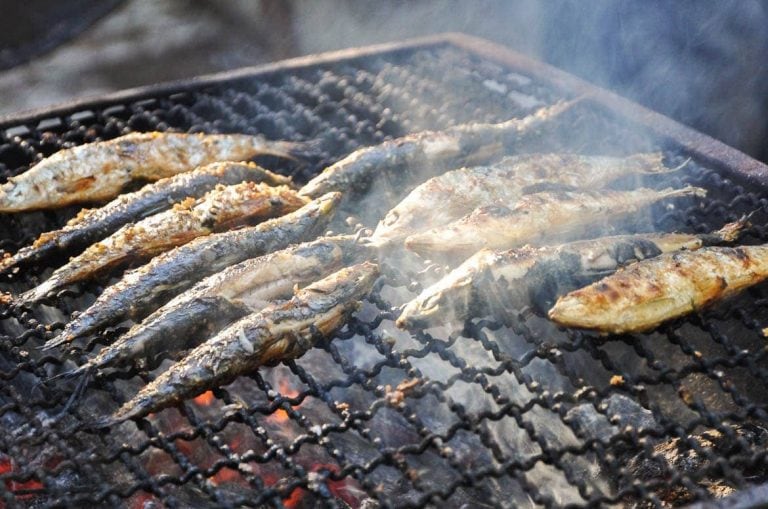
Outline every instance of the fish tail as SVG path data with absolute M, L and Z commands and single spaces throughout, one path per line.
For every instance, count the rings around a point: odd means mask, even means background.
M 322 153 L 322 140 L 318 139 L 297 142 L 281 141 L 272 142 L 268 145 L 273 148 L 264 151 L 272 155 L 279 156 L 294 160 L 306 160 L 320 157 Z
M 46 379 L 46 382 L 51 382 L 57 380 L 71 380 L 83 376 L 88 379 L 90 379 L 95 371 L 95 366 L 90 363 L 92 362 L 88 362 L 74 369 L 57 374 Z
M 4 274 L 9 272 L 21 265 L 29 265 L 49 257 L 57 251 L 57 244 L 54 242 L 48 242 L 35 246 L 30 246 L 21 249 L 13 255 L 0 261 L 0 274 Z
M 153 399 L 149 394 L 144 396 L 138 396 L 130 400 L 109 416 L 105 416 L 94 420 L 90 423 L 93 428 L 100 429 L 110 427 L 132 419 L 145 416 L 152 412 L 154 408 Z
M 18 303 L 25 305 L 31 305 L 43 300 L 56 290 L 59 286 L 58 278 L 53 277 L 51 278 L 32 289 L 19 295 L 17 299 Z
M 745 215 L 735 222 L 728 223 L 717 231 L 711 234 L 711 244 L 720 243 L 731 243 L 735 241 L 739 238 L 746 228 L 750 228 L 751 224 L 748 219 L 749 215 Z
M 70 334 L 62 333 L 47 342 L 38 348 L 42 351 L 49 351 L 61 346 L 70 343 L 76 338 Z
M 692 158 L 688 157 L 687 159 L 682 162 L 682 163 L 675 167 L 670 169 L 668 169 L 667 173 L 678 171 L 683 169 L 691 162 Z
M 687 196 L 703 198 L 707 196 L 707 190 L 703 188 L 691 186 L 687 186 L 679 189 L 668 188 L 661 191 L 663 198 L 667 198 Z

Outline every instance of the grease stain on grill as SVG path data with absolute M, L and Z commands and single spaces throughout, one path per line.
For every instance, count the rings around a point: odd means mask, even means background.
M 323 342 L 302 358 L 259 371 L 149 419 L 125 423 L 103 434 L 89 430 L 87 423 L 121 404 L 171 362 L 167 359 L 151 374 L 139 368 L 103 374 L 86 390 L 81 404 L 60 415 L 75 385 L 40 382 L 85 360 L 35 350 L 76 312 L 88 306 L 109 280 L 75 286 L 47 304 L 29 310 L 5 305 L 0 308 L 0 497 L 8 507 L 32 503 L 40 506 L 109 504 L 121 507 L 243 507 L 501 506 L 506 507 L 645 505 L 658 501 L 704 500 L 766 481 L 764 423 L 766 416 L 766 345 L 762 332 L 768 320 L 764 285 L 719 307 L 641 335 L 601 337 L 558 329 L 537 311 L 510 310 L 497 301 L 493 315 L 410 333 L 395 329 L 396 307 L 438 276 L 437 271 L 419 274 L 387 265 L 383 282 L 335 340 Z M 64 115 L 0 127 L 0 168 L 3 179 L 24 169 L 38 157 L 67 146 L 141 130 L 260 133 L 274 139 L 321 139 L 318 154 L 305 166 L 266 161 L 301 184 L 352 149 L 418 130 L 443 128 L 463 122 L 504 120 L 561 98 L 552 86 L 519 70 L 513 71 L 456 48 L 443 45 L 281 70 L 255 78 L 242 77 L 172 93 L 89 106 Z M 670 208 L 659 206 L 630 228 L 706 232 L 757 209 L 747 243 L 766 242 L 767 199 L 692 161 L 683 171 L 651 179 L 653 187 L 700 185 L 711 191 L 705 201 L 685 200 Z M 586 153 L 621 154 L 662 149 L 671 168 L 687 158 L 672 141 L 660 141 L 602 109 L 585 108 L 525 151 L 577 150 Z M 59 226 L 78 211 L 69 209 L 4 217 L 0 229 L 0 247 L 10 251 Z M 372 212 L 360 219 L 369 226 L 410 183 L 383 178 L 363 202 Z M 20 292 L 36 284 L 52 267 L 37 267 L 0 281 L 0 291 Z M 125 323 L 80 347 L 90 350 L 125 331 Z M 537 296 L 543 307 L 552 299 L 550 287 Z

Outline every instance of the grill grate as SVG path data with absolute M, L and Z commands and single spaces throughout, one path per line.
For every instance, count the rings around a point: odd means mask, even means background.
M 339 335 L 298 360 L 267 368 L 149 419 L 123 424 L 106 432 L 91 432 L 83 424 L 116 408 L 154 375 L 138 369 L 101 376 L 88 388 L 80 404 L 60 414 L 75 386 L 40 381 L 73 365 L 70 359 L 35 349 L 58 331 L 74 312 L 91 303 L 106 281 L 75 287 L 45 305 L 25 309 L 3 304 L 0 314 L 0 506 L 54 507 L 111 504 L 120 507 L 275 507 L 478 506 L 538 507 L 624 505 L 642 507 L 713 499 L 766 481 L 766 347 L 763 328 L 767 326 L 765 285 L 701 315 L 669 324 L 650 334 L 603 337 L 558 329 L 535 313 L 510 313 L 410 334 L 395 330 L 396 306 L 415 294 L 439 269 L 421 275 L 390 260 L 373 295 Z M 305 181 L 330 162 L 355 148 L 413 131 L 471 121 L 498 121 L 527 113 L 564 95 L 557 87 L 518 68 L 513 71 L 451 44 L 404 47 L 354 58 L 334 59 L 141 93 L 6 122 L 0 129 L 0 174 L 5 178 L 23 171 L 31 162 L 65 147 L 145 130 L 261 133 L 275 139 L 322 139 L 322 151 L 307 166 L 272 166 Z M 764 195 L 695 161 L 678 173 L 647 179 L 652 186 L 695 184 L 710 189 L 707 199 L 655 207 L 646 222 L 632 227 L 704 232 L 756 210 L 746 243 L 765 242 L 768 204 Z M 689 154 L 676 140 L 660 137 L 588 101 L 543 141 L 524 148 L 609 153 L 663 149 L 670 165 L 680 164 Z M 0 224 L 0 248 L 12 251 L 61 224 L 77 210 L 6 216 Z M 0 282 L 5 291 L 25 290 L 48 275 L 52 267 L 33 267 Z M 93 340 L 93 348 L 126 329 L 122 325 Z M 390 186 L 380 185 L 371 193 L 392 200 Z

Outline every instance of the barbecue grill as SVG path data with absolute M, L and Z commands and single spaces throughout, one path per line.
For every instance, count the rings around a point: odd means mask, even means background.
M 76 286 L 37 306 L 25 308 L 3 301 L 0 314 L 0 507 L 80 507 L 94 504 L 133 508 L 168 507 L 514 507 L 647 507 L 704 503 L 725 507 L 757 507 L 768 493 L 768 441 L 765 285 L 703 313 L 669 323 L 650 333 L 608 337 L 559 329 L 535 312 L 521 310 L 474 317 L 466 322 L 407 333 L 394 328 L 398 307 L 441 269 L 432 267 L 423 274 L 385 261 L 382 280 L 357 314 L 332 341 L 324 341 L 302 358 L 259 371 L 152 417 L 98 431 L 87 424 L 117 408 L 158 372 L 137 368 L 96 377 L 76 404 L 67 404 L 77 384 L 46 379 L 83 361 L 87 352 L 127 329 L 119 325 L 83 345 L 83 357 L 36 349 L 94 300 L 107 280 Z M 260 133 L 272 139 L 319 140 L 316 156 L 301 165 L 266 159 L 263 163 L 304 183 L 328 164 L 356 148 L 415 131 L 474 121 L 499 121 L 521 116 L 559 99 L 586 96 L 579 106 L 550 131 L 521 149 L 613 154 L 663 149 L 669 167 L 691 160 L 681 171 L 649 178 L 654 186 L 698 185 L 709 189 L 708 198 L 655 207 L 638 228 L 707 232 L 751 212 L 752 224 L 744 243 L 766 242 L 768 168 L 729 147 L 559 71 L 482 40 L 459 35 L 442 36 L 315 56 L 178 83 L 138 89 L 0 121 L 0 170 L 3 180 L 61 148 L 147 130 Z M 4 216 L 0 222 L 0 248 L 12 252 L 65 222 L 78 208 Z M 2 280 L 1 290 L 15 292 L 29 288 L 51 273 L 52 266 L 26 267 Z M 389 181 L 384 196 L 400 192 L 397 181 Z

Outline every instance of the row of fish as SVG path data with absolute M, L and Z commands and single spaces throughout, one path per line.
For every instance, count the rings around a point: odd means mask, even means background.
M 742 221 L 709 235 L 664 234 L 609 237 L 534 249 L 530 243 L 546 245 L 582 236 L 596 223 L 632 215 L 655 202 L 683 196 L 704 196 L 703 188 L 621 191 L 593 190 L 627 174 L 655 174 L 675 171 L 664 166 L 660 154 L 642 154 L 625 158 L 548 154 L 515 155 L 492 164 L 450 171 L 426 181 L 387 214 L 370 237 L 321 237 L 344 194 L 362 190 L 376 175 L 440 163 L 451 165 L 489 159 L 509 150 L 576 104 L 572 100 L 545 108 L 528 117 L 497 124 L 469 124 L 438 132 L 419 133 L 354 152 L 333 165 L 296 192 L 289 180 L 250 164 L 212 161 L 249 158 L 262 152 L 292 158 L 307 147 L 237 135 L 133 135 L 60 152 L 0 188 L 0 211 L 28 210 L 111 198 L 131 179 L 160 180 L 133 193 L 123 195 L 101 208 L 84 211 L 60 231 L 45 234 L 33 245 L 6 259 L 0 269 L 6 270 L 63 251 L 87 248 L 40 286 L 20 297 L 27 302 L 38 300 L 75 281 L 92 276 L 130 260 L 149 259 L 148 263 L 126 273 L 44 347 L 59 347 L 129 318 L 138 321 L 127 333 L 70 374 L 83 375 L 140 361 L 152 366 L 158 356 L 193 349 L 103 424 L 145 415 L 227 382 L 258 366 L 302 355 L 318 337 L 332 335 L 371 289 L 379 268 L 367 261 L 399 244 L 423 256 L 472 257 L 404 308 L 397 326 L 410 327 L 469 315 L 502 288 L 499 301 L 513 306 L 517 301 L 549 308 L 553 299 L 574 288 L 572 282 L 598 278 L 630 262 L 652 258 L 660 264 L 670 252 L 677 262 L 696 251 L 712 254 L 713 264 L 739 259 L 758 268 L 760 253 L 742 249 L 703 247 L 733 241 L 744 226 Z M 553 319 L 582 328 L 584 323 L 568 322 L 570 315 L 584 315 L 584 308 L 595 308 L 599 298 L 585 289 L 578 302 L 564 298 L 549 312 Z M 62 189 L 76 187 L 79 192 L 45 202 L 37 196 L 42 180 L 51 178 Z M 722 295 L 737 285 L 739 267 L 731 262 L 732 272 L 720 279 Z M 631 285 L 634 274 L 607 285 L 614 290 Z M 221 231 L 257 220 L 268 220 L 236 230 Z M 159 169 L 165 152 L 170 151 L 168 168 Z M 639 261 L 616 274 L 616 278 L 640 265 Z M 674 292 L 680 281 L 669 279 L 667 286 Z
M 267 153 L 289 157 L 299 151 L 298 145 L 266 142 L 257 138 L 147 133 L 62 151 L 6 184 L 0 191 L 2 211 L 23 211 L 100 200 L 113 196 L 131 179 L 162 180 L 114 200 L 102 208 L 85 210 L 60 231 L 44 234 L 35 244 L 4 260 L 0 270 L 7 270 L 63 252 L 86 248 L 43 284 L 20 297 L 25 302 L 34 302 L 75 281 L 87 278 L 126 262 L 150 258 L 147 264 L 126 273 L 45 347 L 60 346 L 125 319 L 145 319 L 70 375 L 84 374 L 137 361 L 152 363 L 157 353 L 181 352 L 203 342 L 165 375 L 115 414 L 116 420 L 141 415 L 177 402 L 194 391 L 208 389 L 258 365 L 298 355 L 311 346 L 313 340 L 336 330 L 371 287 L 378 270 L 375 264 L 360 261 L 376 257 L 371 247 L 350 236 L 320 238 L 342 197 L 332 190 L 353 187 L 381 171 L 404 168 L 413 163 L 464 161 L 481 153 L 487 159 L 571 107 L 573 102 L 556 104 L 525 119 L 496 124 L 473 124 L 439 132 L 418 133 L 349 155 L 296 193 L 286 179 L 246 163 L 212 162 Z M 66 198 L 51 192 L 48 203 L 38 196 L 43 179 L 51 179 L 67 192 Z M 250 227 L 215 233 L 228 227 L 271 215 L 276 217 Z M 162 169 L 164 149 L 173 152 L 169 166 Z M 307 283 L 287 303 L 278 303 Z M 188 171 L 201 163 L 211 164 Z

